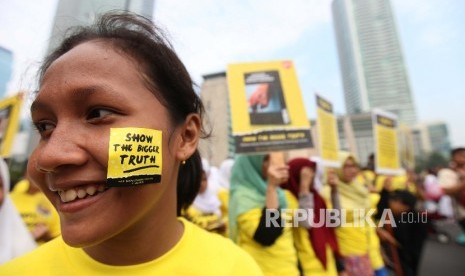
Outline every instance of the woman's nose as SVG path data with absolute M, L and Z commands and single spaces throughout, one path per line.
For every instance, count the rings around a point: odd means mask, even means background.
M 78 166 L 84 164 L 88 158 L 85 150 L 83 147 L 85 144 L 84 138 L 80 135 L 76 128 L 74 128 L 57 125 L 49 137 L 39 142 L 39 144 L 34 152 L 37 161 L 36 169 L 42 172 L 56 172 L 60 167 L 69 166 Z

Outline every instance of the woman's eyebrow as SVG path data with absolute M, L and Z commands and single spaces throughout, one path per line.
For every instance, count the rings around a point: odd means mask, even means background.
M 91 96 L 98 94 L 109 94 L 115 96 L 114 90 L 109 87 L 105 85 L 90 85 L 92 86 L 80 87 L 72 90 L 72 92 L 68 94 L 70 101 L 77 103 L 83 103 L 87 101 Z M 39 110 L 45 110 L 49 108 L 48 103 L 41 101 L 40 96 L 40 91 L 38 96 L 31 105 L 31 112 Z

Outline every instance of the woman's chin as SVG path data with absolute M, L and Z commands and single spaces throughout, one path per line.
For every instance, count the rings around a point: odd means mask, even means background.
M 70 246 L 73 247 L 79 248 L 88 247 L 92 246 L 101 242 L 101 236 L 97 235 L 88 229 L 87 230 L 74 231 L 71 229 L 62 228 L 62 237 L 65 243 Z

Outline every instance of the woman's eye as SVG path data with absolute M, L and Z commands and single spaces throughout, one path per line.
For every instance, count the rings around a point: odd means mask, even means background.
M 93 109 L 88 113 L 87 118 L 87 120 L 98 119 L 104 117 L 108 115 L 114 114 L 115 113 L 109 110 L 100 108 L 95 108 L 97 109 Z
M 53 123 L 47 122 L 37 122 L 33 124 L 39 133 L 44 133 L 44 132 L 52 130 L 55 126 Z

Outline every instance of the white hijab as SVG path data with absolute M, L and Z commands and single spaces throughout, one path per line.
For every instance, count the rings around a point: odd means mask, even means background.
M 225 159 L 221 164 L 219 169 L 220 175 L 220 184 L 224 189 L 229 190 L 230 185 L 231 171 L 234 164 L 234 160 L 232 159 Z
M 323 187 L 323 182 L 324 170 L 323 163 L 320 157 L 316 156 L 311 156 L 309 159 L 314 162 L 316 163 L 316 170 L 314 180 L 314 187 L 316 191 L 321 192 L 321 191 Z
M 218 198 L 217 194 L 219 187 L 218 183 L 218 179 L 219 173 L 217 168 L 210 166 L 208 161 L 206 159 L 202 159 L 202 168 L 205 172 L 207 176 L 207 188 L 203 193 L 199 193 L 196 197 L 193 203 L 194 207 L 195 207 L 203 213 L 209 214 L 212 213 L 221 216 L 221 209 L 220 211 L 221 202 Z
M 9 184 L 10 184 L 8 168 L 4 160 L 0 157 L 0 172 L 3 182 L 3 187 L 4 197 L 3 202 L 0 207 L 0 265 L 35 248 L 36 244 L 33 238 L 23 221 L 9 196 Z

